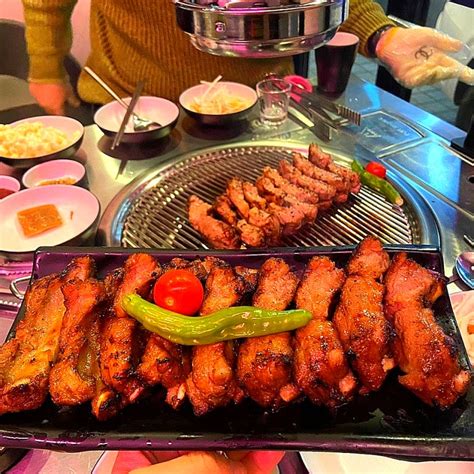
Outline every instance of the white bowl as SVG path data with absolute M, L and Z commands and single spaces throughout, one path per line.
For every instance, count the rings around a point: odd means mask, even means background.
M 250 105 L 241 111 L 224 114 L 205 114 L 191 110 L 191 106 L 195 99 L 202 96 L 209 87 L 206 83 L 194 86 L 184 91 L 179 98 L 179 102 L 188 115 L 204 125 L 217 126 L 226 125 L 237 122 L 246 118 L 257 101 L 258 97 L 256 91 L 252 88 L 243 84 L 232 82 L 220 82 L 214 87 L 221 87 L 225 86 L 226 90 L 231 94 L 239 97 L 248 101 Z
M 71 139 L 64 147 L 46 155 L 31 157 L 26 156 L 17 158 L 6 157 L 0 156 L 0 160 L 11 166 L 18 168 L 28 168 L 42 162 L 59 158 L 68 158 L 74 155 L 80 147 L 84 136 L 84 126 L 78 121 L 69 117 L 49 115 L 45 116 L 31 117 L 14 122 L 8 125 L 15 126 L 24 123 L 40 122 L 47 127 L 53 127 L 65 133 Z
M 179 116 L 179 108 L 172 102 L 164 98 L 149 96 L 143 96 L 139 98 L 134 110 L 139 117 L 155 121 L 163 126 L 159 128 L 155 127 L 142 131 L 134 131 L 133 126 L 133 120 L 131 116 L 122 139 L 123 143 L 140 143 L 155 140 L 162 138 L 170 133 L 176 124 Z M 126 110 L 121 104 L 116 101 L 112 101 L 98 109 L 94 116 L 94 121 L 106 136 L 113 138 L 118 132 Z M 131 98 L 122 99 L 128 104 Z
M 0 189 L 6 189 L 14 192 L 15 193 L 19 191 L 21 186 L 19 181 L 15 178 L 10 176 L 2 175 L 0 175 Z
M 63 160 L 59 159 L 42 163 L 31 168 L 23 175 L 22 182 L 26 188 L 40 187 L 42 182 L 50 180 L 55 180 L 63 178 L 70 178 L 74 179 L 73 185 L 79 182 L 85 177 L 85 167 L 80 163 L 73 160 Z
M 96 197 L 88 191 L 77 186 L 61 185 L 51 185 L 27 189 L 8 196 L 0 201 L 0 213 L 2 217 L 0 237 L 0 253 L 16 260 L 24 258 L 41 246 L 52 246 L 68 244 L 78 244 L 95 234 L 95 229 L 100 213 L 100 205 Z M 61 226 L 44 232 L 36 236 L 25 238 L 17 217 L 18 211 L 46 204 L 51 204 L 55 205 L 63 221 Z

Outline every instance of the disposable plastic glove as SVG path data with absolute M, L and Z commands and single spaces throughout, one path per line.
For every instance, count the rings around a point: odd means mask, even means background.
M 446 54 L 461 51 L 463 43 L 431 28 L 424 27 L 406 28 L 394 27 L 383 33 L 376 47 L 376 56 L 390 71 L 397 81 L 408 88 L 431 84 L 448 79 L 456 78 L 470 85 L 474 85 L 474 70 L 464 65 Z

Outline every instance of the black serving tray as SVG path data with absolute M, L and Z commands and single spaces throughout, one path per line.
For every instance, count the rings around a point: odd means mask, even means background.
M 125 409 L 114 419 L 107 422 L 98 422 L 91 414 L 89 405 L 59 410 L 49 399 L 39 410 L 0 416 L 0 446 L 75 451 L 103 449 L 158 450 L 250 450 L 267 449 L 353 452 L 431 459 L 474 459 L 474 390 L 472 385 L 467 395 L 449 410 L 442 411 L 425 405 L 397 382 L 397 374 L 395 370 L 379 392 L 357 399 L 334 413 L 306 402 L 293 404 L 275 413 L 266 412 L 248 399 L 239 406 L 222 408 L 202 417 L 195 417 L 188 403 L 179 411 L 174 411 L 164 403 L 163 392 L 158 388 L 147 398 Z M 142 250 L 154 255 L 161 264 L 177 256 L 188 258 L 216 255 L 234 265 L 245 265 L 257 268 L 270 256 L 283 257 L 300 275 L 307 260 L 316 255 L 329 255 L 340 267 L 347 263 L 354 247 L 327 247 L 303 249 L 277 249 L 254 251 L 164 251 Z M 63 269 L 75 256 L 87 254 L 95 258 L 100 277 L 123 263 L 127 256 L 141 250 L 109 248 L 60 248 L 40 248 L 35 255 L 32 280 Z M 447 333 L 453 337 L 459 349 L 461 364 L 470 370 L 469 361 L 457 326 L 446 290 L 434 307 L 437 319 Z M 439 248 L 427 246 L 392 246 L 386 248 L 390 254 L 406 250 L 411 258 L 430 269 L 441 273 L 443 268 L 442 256 Z M 25 307 L 22 306 L 9 337 L 13 335 L 15 326 L 23 316 Z

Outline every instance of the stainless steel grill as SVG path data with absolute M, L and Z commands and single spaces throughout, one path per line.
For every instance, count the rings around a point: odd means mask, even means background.
M 114 227 L 118 232 L 121 246 L 130 247 L 170 248 L 181 249 L 197 249 L 208 248 L 198 232 L 190 226 L 187 216 L 187 199 L 192 193 L 211 203 L 225 189 L 227 181 L 234 176 L 253 181 L 259 176 L 265 165 L 276 167 L 281 159 L 290 159 L 293 150 L 305 152 L 307 148 L 280 146 L 240 146 L 232 148 L 226 148 L 185 158 L 171 166 L 156 171 L 127 194 L 128 206 L 122 202 L 121 210 L 115 214 L 121 216 Z M 410 192 L 399 183 L 400 190 L 407 203 L 401 208 L 397 208 L 388 203 L 382 195 L 364 187 L 358 195 L 351 196 L 348 202 L 320 215 L 315 224 L 308 225 L 284 241 L 284 246 L 321 246 L 355 244 L 369 233 L 380 237 L 384 243 L 398 244 L 425 243 L 422 226 L 420 226 L 420 213 Z M 348 158 L 335 156 L 336 161 L 348 163 Z M 112 230 L 112 238 L 106 243 L 115 244 Z

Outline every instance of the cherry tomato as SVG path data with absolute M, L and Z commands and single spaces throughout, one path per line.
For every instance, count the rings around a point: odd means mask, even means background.
M 200 281 L 194 274 L 187 270 L 179 269 L 166 271 L 157 281 L 153 290 L 153 298 L 156 305 L 183 315 L 194 315 L 200 308 L 204 298 L 204 292 L 203 287 Z
M 386 177 L 386 168 L 382 165 L 376 162 L 370 162 L 366 167 L 366 171 L 370 173 L 383 179 L 387 178 Z

